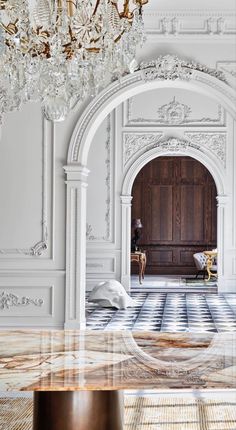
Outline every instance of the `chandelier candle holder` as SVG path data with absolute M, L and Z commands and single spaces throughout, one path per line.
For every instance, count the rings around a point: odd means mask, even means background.
M 31 101 L 40 101 L 46 118 L 53 121 L 63 121 L 74 106 L 88 96 L 93 96 L 112 81 L 136 70 L 137 64 L 135 59 L 137 46 L 142 45 L 145 39 L 142 12 L 144 6 L 148 0 L 79 0 L 0 0 L 0 119 L 3 114 L 20 108 L 22 104 Z

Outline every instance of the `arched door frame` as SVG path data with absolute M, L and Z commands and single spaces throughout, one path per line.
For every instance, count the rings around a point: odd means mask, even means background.
M 127 171 L 123 183 L 121 197 L 122 213 L 121 229 L 122 233 L 121 252 L 121 281 L 128 291 L 130 288 L 130 251 L 131 245 L 130 241 L 131 237 L 131 218 L 132 188 L 135 178 L 143 167 L 148 163 L 154 159 L 161 156 L 189 156 L 199 161 L 205 166 L 212 176 L 215 182 L 217 190 L 217 237 L 218 259 L 218 279 L 220 283 L 223 272 L 224 260 L 223 256 L 224 216 L 224 207 L 227 200 L 224 187 L 225 179 L 224 175 L 222 171 L 222 166 L 216 157 L 212 156 L 212 152 L 206 149 L 202 152 L 195 148 L 191 147 L 189 142 L 182 139 L 170 138 L 167 140 L 163 140 L 160 144 L 158 148 L 153 148 L 145 152 L 134 161 Z
M 144 70 L 140 70 L 121 79 L 111 84 L 108 88 L 104 90 L 90 103 L 81 116 L 75 128 L 70 141 L 68 153 L 67 164 L 64 169 L 66 173 L 67 197 L 66 261 L 66 281 L 65 328 L 85 328 L 85 288 L 86 266 L 86 204 L 88 171 L 87 166 L 88 154 L 92 140 L 98 128 L 107 115 L 120 104 L 129 98 L 145 91 L 161 88 L 180 88 L 207 95 L 217 100 L 232 117 L 236 118 L 236 100 L 234 90 L 218 77 L 217 73 L 207 68 L 187 67 L 185 62 L 174 57 L 166 56 L 166 61 L 161 60 L 149 63 Z M 224 194 L 218 194 L 218 201 L 218 217 L 226 201 Z M 122 192 L 122 205 L 123 211 L 124 201 L 130 197 Z M 129 234 L 127 230 L 123 239 Z M 218 231 L 218 239 L 220 242 L 220 236 Z

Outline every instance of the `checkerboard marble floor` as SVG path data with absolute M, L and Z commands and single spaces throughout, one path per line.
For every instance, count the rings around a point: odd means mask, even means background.
M 87 329 L 98 330 L 126 330 L 139 331 L 204 332 L 213 332 L 236 331 L 236 294 L 207 294 L 185 293 L 156 293 L 134 292 L 130 294 L 136 300 L 137 306 L 123 310 L 117 310 L 114 308 L 101 308 L 94 304 L 87 302 Z

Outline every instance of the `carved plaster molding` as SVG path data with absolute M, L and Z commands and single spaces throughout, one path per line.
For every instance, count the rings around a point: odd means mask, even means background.
M 183 37 L 196 36 L 200 37 L 225 36 L 234 36 L 236 33 L 236 29 L 235 20 L 233 19 L 235 11 L 233 10 L 192 10 L 158 10 L 158 12 L 150 10 L 144 12 L 146 26 L 148 35 L 161 36 L 179 36 Z
M 14 294 L 3 291 L 0 295 L 0 310 L 10 309 L 10 307 L 24 307 L 29 305 L 33 305 L 39 307 L 41 307 L 44 303 L 44 299 L 40 298 L 33 299 L 27 296 L 20 297 Z
M 159 146 L 159 141 L 163 134 L 164 133 L 135 133 L 131 132 L 133 133 L 124 133 L 123 136 L 123 165 L 126 166 L 127 164 L 137 153 L 148 150 L 157 146 Z
M 200 146 L 194 143 L 190 142 L 186 140 L 173 137 L 172 137 L 159 142 L 158 147 L 158 149 L 162 149 L 166 152 L 174 153 L 185 150 L 186 150 L 187 152 L 188 148 L 193 148 L 199 150 L 200 148 Z
M 234 102 L 235 102 L 235 97 L 220 86 L 215 83 L 212 83 L 209 77 L 214 77 L 226 83 L 223 73 L 202 65 L 178 59 L 179 57 L 168 55 L 159 57 L 157 60 L 146 63 L 147 62 L 142 63 L 137 71 L 124 77 L 121 81 L 116 81 L 98 95 L 94 101 L 90 103 L 81 119 L 78 123 L 71 140 L 72 143 L 68 157 L 68 162 L 77 162 L 78 160 L 80 147 L 83 148 L 82 142 L 88 126 L 93 117 L 105 103 L 121 91 L 143 81 L 147 82 L 154 80 L 174 80 L 179 79 L 188 80 L 192 77 L 194 79 L 214 88 Z M 202 72 L 206 77 L 192 73 L 195 71 Z
M 227 62 L 217 62 L 217 68 L 223 72 L 224 73 L 229 74 L 234 78 L 236 79 L 236 61 L 229 61 Z
M 197 133 L 193 132 L 184 132 L 185 136 L 194 144 L 198 145 L 202 149 L 206 148 L 212 152 L 222 163 L 225 167 L 226 159 L 226 133 L 222 132 L 218 133 L 212 132 L 204 132 L 206 133 L 200 132 Z
M 220 62 L 221 61 L 217 62 L 217 69 L 223 72 L 227 78 L 230 84 L 235 88 L 236 86 L 236 61 L 224 61 Z
M 111 117 L 110 114 L 107 118 L 107 126 L 106 130 L 107 136 L 105 144 L 106 154 L 106 158 L 105 162 L 106 168 L 106 177 L 105 181 L 106 187 L 106 207 L 105 218 L 106 232 L 104 236 L 96 236 L 93 232 L 94 229 L 92 225 L 87 223 L 86 228 L 86 236 L 88 241 L 95 241 L 97 242 L 106 241 L 106 242 L 111 240 Z
M 171 55 L 167 55 L 163 56 L 159 56 L 157 60 L 153 60 L 148 62 L 141 62 L 139 69 L 142 71 L 144 80 L 146 81 L 159 80 L 174 80 L 178 79 L 185 80 L 190 80 L 193 72 L 196 70 L 207 74 L 221 80 L 221 81 L 226 82 L 226 80 L 222 72 L 218 70 L 210 68 L 202 64 L 191 61 L 181 60 L 177 56 Z
M 126 125 L 148 124 L 152 124 L 161 126 L 165 125 L 166 126 L 183 126 L 214 125 L 218 125 L 223 126 L 225 123 L 225 114 L 224 110 L 221 105 L 218 105 L 217 117 L 213 118 L 208 117 L 196 118 L 190 118 L 190 116 L 192 109 L 189 105 L 179 102 L 174 95 L 174 98 L 170 102 L 163 105 L 158 108 L 157 113 L 157 118 L 133 117 L 133 111 L 132 113 L 135 97 L 130 98 L 127 102 L 127 118 Z
M 126 163 L 138 153 L 144 153 L 154 148 L 161 149 L 166 152 L 177 153 L 184 150 L 188 151 L 189 148 L 193 148 L 203 153 L 205 149 L 206 149 L 212 152 L 222 163 L 225 167 L 226 155 L 226 133 L 220 133 L 208 132 L 204 133 L 200 132 L 186 132 L 184 133 L 188 140 L 174 137 L 166 139 L 160 140 L 163 135 L 160 133 L 144 133 L 140 134 L 128 133 L 124 134 L 124 145 L 125 151 L 124 155 Z
M 195 80 L 204 84 L 209 87 L 210 87 L 219 92 L 222 92 L 222 89 L 218 83 L 217 85 L 217 82 L 213 81 L 215 82 L 210 81 L 206 76 L 202 75 L 197 75 L 196 77 L 195 75 Z M 235 104 L 236 102 L 236 96 L 225 89 L 224 91 L 224 95 Z M 229 81 L 225 82 L 229 85 Z
M 0 255 L 24 255 L 28 256 L 37 257 L 41 256 L 48 248 L 48 225 L 47 202 L 48 198 L 47 193 L 47 187 L 48 189 L 47 180 L 47 162 L 48 164 L 47 155 L 47 139 L 45 135 L 46 123 L 50 128 L 50 137 L 53 131 L 51 123 L 47 122 L 45 118 L 42 115 L 42 127 L 43 131 L 42 148 L 42 203 L 41 224 L 42 228 L 41 239 L 34 244 L 29 248 L 18 248 L 4 249 L 0 249 Z
M 91 108 L 88 113 L 84 116 L 81 124 L 80 125 L 78 134 L 76 136 L 76 141 L 73 150 L 72 161 L 77 163 L 78 158 L 80 143 L 87 128 L 91 119 L 92 119 L 94 115 L 105 103 L 108 100 L 114 95 L 118 93 L 122 89 L 127 88 L 131 85 L 142 81 L 142 76 L 139 74 L 130 74 L 125 77 L 125 80 L 121 81 L 116 81 L 108 90 L 104 91 L 102 95 L 98 96 L 96 101 L 91 103 Z

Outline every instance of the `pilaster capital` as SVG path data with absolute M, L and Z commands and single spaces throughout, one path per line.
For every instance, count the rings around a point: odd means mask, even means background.
M 70 164 L 63 167 L 65 171 L 66 175 L 67 182 L 72 181 L 78 181 L 82 182 L 87 183 L 88 176 L 90 171 L 89 170 L 87 167 L 79 164 Z
M 229 201 L 229 196 L 227 195 L 218 195 L 216 198 L 217 202 L 217 206 L 220 207 L 226 206 Z
M 132 198 L 134 198 L 130 195 L 122 195 L 120 196 L 121 202 L 122 205 L 131 206 Z

